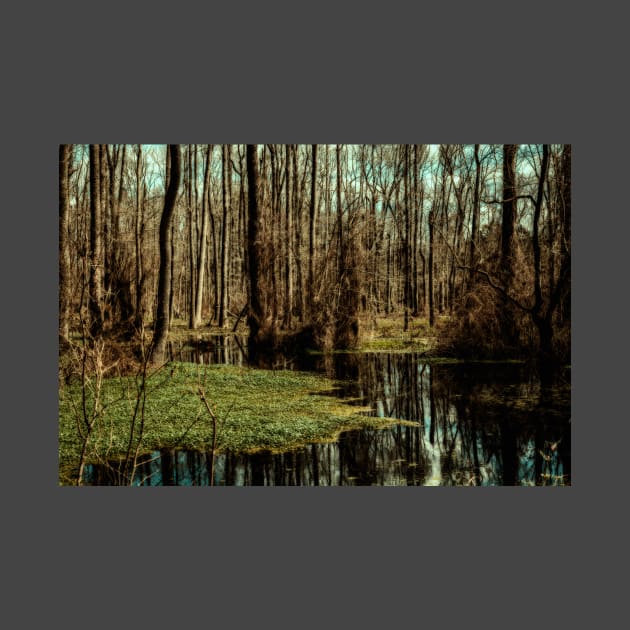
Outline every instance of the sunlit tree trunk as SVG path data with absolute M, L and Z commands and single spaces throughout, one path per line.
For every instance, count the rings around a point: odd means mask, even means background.
M 196 145 L 189 145 L 187 151 L 187 165 L 185 183 L 185 187 L 187 191 L 188 218 L 189 236 L 188 244 L 189 282 L 188 300 L 189 304 L 188 312 L 189 314 L 189 328 L 194 328 L 196 290 L 195 271 L 195 226 L 197 217 L 196 214 L 196 195 L 193 195 L 193 187 L 196 187 Z
M 429 242 L 428 263 L 428 291 L 429 313 L 429 324 L 432 328 L 435 322 L 434 301 L 434 231 L 435 205 L 436 201 L 434 196 L 431 207 L 428 214 Z M 437 176 L 436 178 L 436 191 L 437 189 Z
M 201 233 L 199 237 L 198 254 L 198 262 L 197 266 L 198 272 L 196 297 L 195 304 L 195 315 L 193 321 L 193 328 L 197 328 L 201 322 L 202 316 L 203 295 L 207 250 L 208 224 L 208 215 L 210 211 L 210 170 L 213 145 L 208 145 L 207 149 L 202 198 L 202 208 Z
M 169 331 L 172 327 L 175 314 L 174 302 L 175 296 L 175 285 L 174 280 L 175 276 L 176 244 L 177 240 L 176 238 L 177 232 L 174 220 L 171 220 L 171 230 L 170 245 L 171 253 L 170 257 L 171 265 L 171 272 L 170 270 L 171 280 L 168 301 L 168 315 L 169 313 L 168 325 Z M 184 271 L 184 261 L 181 259 L 180 270 L 180 278 L 184 276 L 188 286 L 189 280 Z M 181 304 L 186 300 L 180 296 L 178 300 L 178 315 L 181 310 L 183 310 Z M 184 249 L 182 246 L 182 258 Z M 168 178 L 164 181 L 168 181 Z

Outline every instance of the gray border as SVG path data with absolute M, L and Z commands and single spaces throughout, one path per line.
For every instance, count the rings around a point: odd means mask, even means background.
M 538 3 L 485 14 L 478 3 L 438 10 L 424 5 L 411 13 L 400 3 L 358 4 L 353 10 L 317 3 L 300 15 L 291 3 L 275 19 L 273 2 L 255 5 L 250 19 L 243 3 L 232 9 L 214 7 L 204 16 L 152 3 L 150 12 L 124 4 L 80 20 L 57 5 L 35 15 L 48 29 L 29 39 L 30 24 L 12 9 L 7 22 L 20 37 L 10 44 L 27 53 L 9 68 L 10 113 L 5 119 L 11 149 L 3 151 L 7 177 L 5 273 L 5 322 L 10 350 L 8 436 L 9 536 L 19 535 L 12 560 L 14 592 L 31 603 L 20 611 L 22 620 L 37 611 L 31 598 L 45 597 L 50 615 L 71 628 L 89 618 L 97 626 L 119 621 L 125 605 L 140 609 L 130 617 L 162 625 L 199 616 L 258 623 L 277 614 L 273 601 L 299 626 L 320 626 L 352 616 L 354 626 L 448 618 L 448 626 L 475 620 L 501 628 L 526 608 L 522 626 L 541 616 L 564 627 L 585 612 L 585 586 L 596 598 L 598 588 L 588 576 L 593 564 L 588 541 L 605 533 L 587 505 L 607 494 L 608 474 L 592 467 L 591 429 L 599 410 L 589 392 L 600 389 L 607 375 L 589 365 L 601 357 L 585 333 L 611 289 L 585 247 L 605 258 L 603 226 L 591 214 L 594 208 L 615 207 L 607 186 L 615 165 L 599 162 L 601 128 L 589 126 L 600 103 L 582 87 L 598 63 L 592 47 L 582 53 L 568 39 L 583 11 L 571 4 L 571 27 L 563 10 Z M 57 142 L 170 142 L 572 142 L 574 146 L 574 397 L 574 487 L 567 489 L 402 491 L 393 489 L 273 489 L 172 490 L 74 489 L 56 487 Z M 171 88 L 164 85 L 171 67 L 176 69 Z M 172 67 L 167 51 L 180 58 Z M 76 12 L 84 5 L 67 2 Z

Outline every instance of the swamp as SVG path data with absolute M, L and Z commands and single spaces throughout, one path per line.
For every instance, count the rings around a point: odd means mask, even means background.
M 571 486 L 570 145 L 59 145 L 59 485 L 72 486 Z

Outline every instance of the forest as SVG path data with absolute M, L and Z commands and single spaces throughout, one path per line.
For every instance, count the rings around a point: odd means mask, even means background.
M 438 361 L 521 363 L 533 367 L 537 386 L 526 394 L 540 412 L 555 407 L 559 373 L 566 393 L 571 344 L 571 145 L 472 145 L 131 145 L 76 145 L 59 146 L 59 314 L 60 484 L 83 483 L 86 467 L 116 459 L 120 483 L 133 482 L 139 459 L 149 451 L 182 445 L 211 453 L 212 480 L 216 453 L 290 449 L 320 442 L 351 426 L 365 425 L 368 416 L 324 391 L 337 385 L 340 375 L 329 367 L 340 354 L 413 353 L 422 365 Z M 218 347 L 236 350 L 248 376 L 225 364 L 221 382 L 215 361 L 184 360 L 182 350 L 210 351 Z M 318 392 L 308 411 L 303 408 L 309 355 L 329 363 L 318 383 L 309 381 L 309 393 Z M 267 423 L 283 415 L 283 409 L 262 408 L 275 396 L 286 406 L 280 430 L 293 438 L 276 442 Z M 239 389 L 258 419 L 250 428 L 251 413 L 235 408 Z M 386 422 L 424 424 L 416 412 Z M 242 441 L 245 424 L 252 438 Z M 306 430 L 307 420 L 322 423 Z M 237 379 L 229 395 L 228 378 Z M 301 411 L 289 411 L 291 399 Z

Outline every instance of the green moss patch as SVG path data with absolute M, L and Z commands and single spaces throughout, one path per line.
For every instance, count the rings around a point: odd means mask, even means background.
M 199 397 L 199 387 L 203 390 L 217 418 L 216 450 L 250 451 L 265 449 L 284 451 L 312 442 L 334 441 L 340 432 L 351 428 L 370 427 L 379 428 L 401 421 L 364 416 L 365 409 L 335 397 L 335 381 L 309 373 L 249 369 L 235 366 L 172 363 L 147 378 L 144 395 L 139 377 L 123 377 L 104 380 L 101 393 L 102 409 L 97 415 L 86 453 L 86 462 L 95 462 L 124 457 L 129 445 L 131 421 L 135 414 L 134 450 L 142 418 L 144 424 L 139 451 L 145 452 L 164 447 L 210 450 L 213 438 L 212 419 Z M 59 410 L 59 467 L 61 484 L 69 483 L 76 472 L 83 443 L 78 430 L 83 426 L 84 408 L 90 413 L 94 406 L 93 395 L 88 387 L 84 407 L 81 385 L 71 385 L 60 391 Z M 136 411 L 137 398 L 145 402 Z

